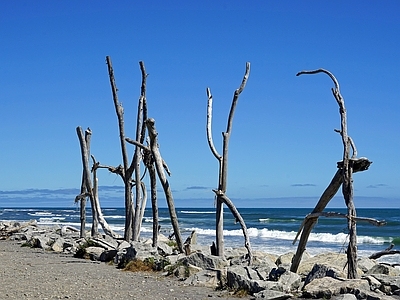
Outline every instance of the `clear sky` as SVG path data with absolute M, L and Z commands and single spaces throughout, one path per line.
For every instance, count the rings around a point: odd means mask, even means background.
M 141 75 L 138 62 L 144 61 L 148 75 L 147 92 L 149 116 L 155 118 L 160 142 L 160 151 L 173 173 L 169 179 L 178 206 L 213 206 L 213 192 L 218 180 L 218 165 L 208 146 L 206 138 L 206 88 L 210 87 L 214 98 L 213 135 L 216 146 L 221 153 L 221 132 L 225 130 L 233 93 L 241 82 L 247 61 L 251 63 L 250 77 L 237 105 L 230 142 L 228 186 L 227 194 L 239 207 L 278 206 L 313 207 L 336 171 L 336 162 L 342 159 L 343 149 L 340 136 L 333 129 L 341 127 L 338 106 L 331 93 L 332 81 L 324 74 L 295 76 L 298 71 L 322 68 L 330 70 L 338 79 L 348 114 L 348 132 L 355 142 L 360 157 L 368 157 L 373 163 L 368 171 L 354 174 L 356 207 L 400 207 L 400 164 L 397 156 L 400 152 L 400 76 L 400 1 L 210 1 L 2 1 L 0 12 L 0 129 L 0 206 L 71 205 L 80 186 L 82 169 L 79 146 L 75 128 L 79 126 L 92 128 L 92 154 L 103 164 L 118 166 L 121 162 L 116 114 L 114 110 L 105 59 L 107 55 L 111 56 L 120 98 L 125 110 L 126 135 L 134 138 L 137 102 L 140 92 Z M 100 175 L 102 190 L 100 200 L 108 206 L 122 206 L 121 179 L 103 170 Z M 336 206 L 345 206 L 339 196 Z M 128 146 L 131 155 L 134 147 Z

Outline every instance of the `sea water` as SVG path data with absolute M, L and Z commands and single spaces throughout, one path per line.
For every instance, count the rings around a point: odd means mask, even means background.
M 240 208 L 239 210 L 246 224 L 251 243 L 253 249 L 276 254 L 282 254 L 290 251 L 295 253 L 297 246 L 293 241 L 305 217 L 313 209 L 297 208 Z M 384 250 L 394 243 L 394 250 L 400 250 L 400 209 L 357 209 L 357 217 L 372 218 L 381 221 L 386 221 L 386 225 L 378 227 L 366 222 L 357 221 L 357 244 L 359 256 L 368 256 L 376 252 Z M 324 252 L 344 253 L 347 247 L 349 239 L 346 219 L 342 218 L 320 217 L 308 239 L 307 250 L 312 256 Z M 39 225 L 70 225 L 79 228 L 80 224 L 80 214 L 78 205 L 67 208 L 12 208 L 0 209 L 0 220 L 9 220 L 21 222 L 32 220 L 36 220 Z M 194 230 L 197 232 L 198 242 L 204 245 L 211 245 L 215 238 L 215 208 L 177 208 L 176 210 L 183 240 Z M 241 226 L 226 207 L 224 213 L 224 237 L 225 247 L 244 247 L 244 240 Z M 121 234 L 124 230 L 125 212 L 124 208 L 104 208 L 102 211 L 106 220 L 113 230 Z M 159 220 L 161 234 L 169 235 L 173 232 L 167 208 L 159 208 Z M 151 237 L 152 227 L 152 210 L 147 208 L 144 215 L 141 232 L 141 237 L 146 238 Z M 381 257 L 378 261 L 400 264 L 400 254 Z M 87 211 L 87 228 L 90 229 L 91 219 L 90 207 Z M 347 209 L 330 209 L 332 211 L 345 214 Z

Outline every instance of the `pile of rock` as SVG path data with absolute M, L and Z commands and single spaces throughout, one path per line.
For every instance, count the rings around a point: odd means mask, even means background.
M 224 259 L 211 255 L 210 248 L 195 244 L 195 235 L 190 239 L 192 244 L 186 246 L 187 254 L 178 253 L 171 240 L 161 235 L 157 247 L 152 247 L 151 239 L 138 242 L 130 242 L 114 239 L 107 236 L 92 237 L 85 239 L 79 238 L 79 231 L 72 227 L 39 227 L 34 224 L 22 225 L 17 223 L 3 222 L 0 226 L 0 232 L 12 232 L 8 238 L 19 241 L 28 246 L 41 248 L 58 252 L 62 252 L 103 262 L 112 262 L 121 268 L 127 265 L 130 261 L 138 260 L 151 264 L 154 270 L 161 271 L 167 276 L 175 276 L 189 285 L 208 286 L 212 288 L 229 289 L 236 291 L 244 291 L 251 294 L 257 299 L 283 299 L 303 297 L 311 298 L 362 299 L 400 299 L 400 268 L 378 263 L 373 260 L 366 258 L 359 259 L 358 263 L 360 279 L 346 280 L 346 254 L 328 253 L 312 257 L 305 252 L 297 273 L 289 272 L 293 252 L 277 256 L 257 251 L 253 252 L 254 258 L 252 264 L 248 266 L 247 252 L 245 248 L 226 249 Z

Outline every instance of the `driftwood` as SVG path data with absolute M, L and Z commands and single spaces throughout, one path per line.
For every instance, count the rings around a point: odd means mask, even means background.
M 344 149 L 343 154 L 343 160 L 340 169 L 337 174 L 338 176 L 335 175 L 336 182 L 333 183 L 334 187 L 337 187 L 336 191 L 342 184 L 342 192 L 347 207 L 349 239 L 349 243 L 346 251 L 347 255 L 348 272 L 347 277 L 350 279 L 358 278 L 357 269 L 357 245 L 356 222 L 356 212 L 353 200 L 353 181 L 352 177 L 354 170 L 354 160 L 358 154 L 353 140 L 348 136 L 347 129 L 347 115 L 342 95 L 341 95 L 338 82 L 332 73 L 324 69 L 318 69 L 316 70 L 299 72 L 296 76 L 307 74 L 325 73 L 331 78 L 335 86 L 332 90 L 333 95 L 339 106 L 341 121 L 341 130 L 336 130 L 341 136 Z M 299 261 L 299 257 L 295 257 L 296 261 L 296 265 L 292 266 L 291 270 L 297 269 Z M 313 225 L 311 221 L 307 228 L 311 231 Z M 350 147 L 354 151 L 350 158 Z M 341 181 L 339 185 L 338 177 L 341 177 Z M 305 251 L 300 248 L 300 252 Z
M 22 229 L 31 226 L 36 226 L 37 224 L 36 220 L 34 220 L 17 227 L 13 227 L 10 229 L 4 228 L 0 229 L 0 239 L 5 239 L 15 233 L 20 231 Z
M 85 173 L 83 170 L 82 175 L 81 190 L 80 195 L 82 195 L 81 197 L 76 197 L 75 202 L 80 202 L 80 237 L 85 239 L 86 235 L 86 229 L 85 231 L 86 225 L 86 201 L 87 197 L 83 195 L 87 195 L 86 194 Z M 85 141 L 89 154 L 90 152 L 90 147 L 91 131 L 88 127 L 86 131 L 85 129 Z
M 226 205 L 227 205 L 235 219 L 240 223 L 245 240 L 245 248 L 247 249 L 248 253 L 248 259 L 249 265 L 251 264 L 253 260 L 253 256 L 249 237 L 246 224 L 245 223 L 243 218 L 233 203 L 225 194 L 220 191 L 216 190 L 213 190 L 217 197 Z
M 134 210 L 132 200 L 132 168 L 129 168 L 128 155 L 125 142 L 124 120 L 123 115 L 123 109 L 122 105 L 119 101 L 117 92 L 118 92 L 115 81 L 114 73 L 112 65 L 111 58 L 107 55 L 106 60 L 107 65 L 114 104 L 118 120 L 119 134 L 121 150 L 122 154 L 123 166 L 117 167 L 118 173 L 121 177 L 123 181 L 124 185 L 125 205 L 125 224 L 124 239 L 127 241 L 131 241 L 133 234 L 133 222 Z
M 171 223 L 173 227 L 174 233 L 178 248 L 181 253 L 184 252 L 182 238 L 181 236 L 173 198 L 171 189 L 168 181 L 166 177 L 164 172 L 166 172 L 170 175 L 168 167 L 161 157 L 159 149 L 158 141 L 157 136 L 158 134 L 155 127 L 155 120 L 151 118 L 145 121 L 147 128 L 150 141 L 150 149 L 154 160 L 155 166 L 156 171 L 162 186 L 165 194 L 170 216 Z
M 341 161 L 337 163 L 339 170 L 336 172 L 329 185 L 321 196 L 317 204 L 311 214 L 316 217 L 306 217 L 306 218 L 301 225 L 296 237 L 292 243 L 295 244 L 301 232 L 301 237 L 297 248 L 295 256 L 293 258 L 290 271 L 297 272 L 302 256 L 306 248 L 307 241 L 310 234 L 314 226 L 317 222 L 318 218 L 315 214 L 321 213 L 325 208 L 331 199 L 332 199 L 339 189 L 343 181 L 341 167 L 344 163 Z M 353 158 L 353 171 L 354 173 L 362 171 L 367 170 L 372 162 L 371 162 L 366 158 Z
M 119 238 L 120 236 L 112 231 L 102 214 L 100 206 L 98 197 L 97 176 L 96 174 L 97 164 L 93 156 L 92 156 L 94 163 L 93 170 L 93 179 L 94 185 L 92 188 L 92 183 L 90 178 L 89 159 L 89 154 L 87 146 L 84 137 L 83 132 L 81 127 L 77 127 L 76 131 L 80 142 L 81 150 L 82 161 L 84 174 L 84 179 L 86 190 L 85 195 L 78 195 L 82 200 L 82 197 L 89 197 L 92 209 L 93 220 L 92 225 L 91 236 L 98 236 L 98 224 L 100 223 L 105 234 L 106 234 L 115 238 Z
M 382 251 L 377 252 L 369 256 L 369 259 L 377 259 L 383 256 L 388 255 L 400 254 L 400 250 L 392 250 L 394 246 L 393 242 L 388 248 Z
M 227 123 L 227 130 L 222 133 L 223 139 L 223 150 L 222 155 L 219 154 L 214 145 L 212 137 L 212 131 L 211 126 L 212 122 L 212 95 L 210 89 L 207 88 L 208 103 L 207 110 L 207 138 L 210 149 L 212 153 L 218 161 L 219 165 L 219 175 L 218 188 L 216 194 L 216 252 L 218 256 L 224 256 L 223 218 L 223 205 L 227 199 L 231 206 L 231 212 L 236 211 L 237 219 L 242 219 L 232 202 L 225 195 L 227 187 L 227 175 L 228 157 L 229 141 L 231 133 L 233 121 L 233 117 L 238 99 L 244 88 L 247 82 L 250 70 L 250 63 L 246 62 L 246 71 L 239 88 L 235 90 Z M 244 231 L 246 243 L 248 243 L 249 257 L 249 263 L 251 263 L 251 249 L 249 240 L 247 236 L 247 230 Z
M 98 220 L 96 208 L 94 201 L 93 193 L 92 188 L 92 183 L 90 178 L 89 157 L 88 147 L 87 146 L 82 129 L 79 125 L 76 129 L 78 137 L 80 143 L 82 163 L 84 176 L 83 175 L 86 193 L 82 195 L 78 195 L 76 199 L 79 198 L 83 201 L 82 198 L 89 197 L 91 205 L 92 211 L 92 221 L 91 236 L 98 236 Z
M 147 195 L 145 186 L 141 179 L 140 170 L 140 163 L 142 160 L 142 154 L 139 147 L 136 146 L 131 166 L 129 167 L 134 169 L 135 177 L 134 181 L 135 185 L 135 205 L 134 216 L 133 239 L 135 241 L 139 241 L 141 225 L 146 205 L 147 199 Z M 139 63 L 142 75 L 141 94 L 139 98 L 137 115 L 136 134 L 136 140 L 142 144 L 144 143 L 145 133 L 146 127 L 144 126 L 144 122 L 147 118 L 147 110 L 146 89 L 147 73 L 146 73 L 144 64 L 141 60 Z

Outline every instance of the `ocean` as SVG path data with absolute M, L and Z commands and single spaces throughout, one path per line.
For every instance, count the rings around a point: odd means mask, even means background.
M 275 254 L 282 254 L 288 252 L 296 252 L 297 244 L 291 244 L 304 218 L 313 209 L 295 208 L 243 208 L 239 210 L 246 223 L 251 243 L 253 249 Z M 371 218 L 388 222 L 385 226 L 377 227 L 365 222 L 357 222 L 357 242 L 359 256 L 368 256 L 373 253 L 386 249 L 391 243 L 395 244 L 394 250 L 400 250 L 400 209 L 357 209 L 357 216 Z M 320 217 L 311 234 L 307 246 L 307 250 L 312 256 L 322 252 L 329 252 L 344 253 L 348 243 L 347 226 L 346 220 L 342 218 L 332 218 Z M 60 225 L 67 224 L 79 228 L 80 224 L 79 206 L 66 208 L 10 208 L 0 209 L 0 221 L 8 220 L 22 222 L 36 219 L 39 225 Z M 183 241 L 195 229 L 198 236 L 198 243 L 210 246 L 215 239 L 215 208 L 176 208 Z M 225 247 L 240 247 L 245 245 L 240 224 L 236 223 L 228 208 L 224 209 L 224 235 Z M 113 230 L 122 234 L 124 227 L 124 217 L 125 213 L 123 208 L 102 208 L 106 220 Z M 172 229 L 167 208 L 159 208 L 159 222 L 161 226 L 161 232 L 165 235 L 170 235 Z M 148 208 L 145 212 L 141 233 L 142 238 L 151 237 L 152 227 L 152 210 Z M 383 262 L 400 264 L 400 254 L 381 257 L 378 261 Z M 91 225 L 90 208 L 87 212 L 87 226 Z M 346 213 L 346 209 L 329 209 L 336 212 Z

